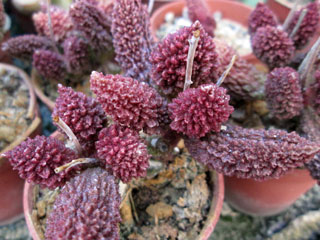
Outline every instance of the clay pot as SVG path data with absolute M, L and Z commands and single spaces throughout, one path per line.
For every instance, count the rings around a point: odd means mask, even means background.
M 250 179 L 241 179 L 234 177 L 225 177 L 226 194 L 226 199 L 229 204 L 236 209 L 244 213 L 255 216 L 268 216 L 277 214 L 285 210 L 292 204 L 302 195 L 315 185 L 316 181 L 312 179 L 309 173 L 306 169 L 295 169 L 295 170 L 285 175 L 278 179 L 274 179 L 263 181 L 257 181 Z
M 151 13 L 155 12 L 158 9 L 164 5 L 172 2 L 179 1 L 177 0 L 154 0 L 154 3 L 153 8 Z M 142 0 L 142 3 L 146 5 L 148 5 L 149 1 L 150 0 Z
M 224 196 L 224 184 L 222 175 L 212 171 L 212 177 L 214 185 L 213 187 L 214 189 L 213 197 L 211 207 L 205 223 L 201 232 L 196 240 L 207 240 L 210 236 L 214 229 L 219 219 L 222 207 Z M 35 240 L 41 240 L 38 234 L 34 225 L 31 217 L 33 208 L 34 201 L 33 192 L 34 185 L 26 182 L 24 189 L 23 204 L 25 217 L 26 221 L 31 237 Z
M 226 0 L 207 0 L 207 4 L 211 12 L 217 11 L 221 12 L 223 17 L 234 21 L 239 23 L 245 27 L 248 27 L 248 22 L 249 16 L 252 10 L 253 9 L 239 2 Z M 183 9 L 186 5 L 185 1 L 177 1 L 170 3 L 166 4 L 161 7 L 152 14 L 150 21 L 151 27 L 151 32 L 156 39 L 156 32 L 164 22 L 165 16 L 168 12 L 173 12 L 177 16 L 181 16 Z M 252 62 L 259 61 L 252 53 L 247 55 L 242 56 L 248 61 L 252 63 Z
M 294 5 L 285 0 L 267 0 L 266 3 L 267 6 L 275 13 L 279 20 L 279 21 L 283 23 L 290 11 L 290 9 Z
M 0 202 L 0 225 L 7 224 L 15 220 L 20 217 L 23 213 L 22 202 L 23 189 L 24 181 L 18 176 L 17 172 L 12 170 L 12 168 L 9 163 L 6 159 L 0 157 L 0 195 L 1 193 Z M 4 68 L 18 72 L 28 87 L 30 96 L 29 109 L 28 111 L 30 119 L 34 119 L 26 131 L 18 138 L 8 146 L 0 152 L 0 156 L 5 152 L 12 149 L 23 141 L 28 137 L 34 137 L 39 134 L 41 134 L 41 119 L 39 115 L 36 97 L 29 79 L 28 75 L 21 70 L 13 66 L 1 63 L 0 64 L 0 68 Z

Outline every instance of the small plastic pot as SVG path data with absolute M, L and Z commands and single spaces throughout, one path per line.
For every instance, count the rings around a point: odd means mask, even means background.
M 12 168 L 9 163 L 4 157 L 0 157 L 0 195 L 1 193 L 0 202 L 0 225 L 4 225 L 9 223 L 13 221 L 22 216 L 23 212 L 22 202 L 23 190 L 24 181 L 18 176 L 17 172 L 12 170 Z M 29 79 L 28 75 L 21 70 L 13 66 L 6 64 L 0 63 L 0 68 L 5 68 L 10 70 L 19 72 L 20 75 L 28 87 L 29 91 L 30 98 L 29 107 L 29 117 L 33 120 L 26 131 L 18 138 L 8 146 L 5 149 L 1 150 L 0 155 L 12 149 L 23 141 L 29 137 L 34 137 L 39 134 L 41 134 L 41 119 L 39 115 L 37 103 L 35 94 Z
M 312 179 L 309 173 L 306 169 L 296 169 L 278 179 L 274 179 L 263 181 L 257 181 L 250 179 L 242 179 L 234 177 L 225 177 L 225 184 L 226 188 L 225 193 L 226 199 L 229 204 L 236 209 L 244 213 L 255 216 L 269 216 L 277 214 L 287 209 L 291 205 L 302 195 L 310 189 L 316 184 L 316 181 Z
M 240 2 L 227 0 L 207 0 L 207 4 L 209 9 L 212 13 L 216 11 L 221 12 L 223 17 L 237 22 L 245 27 L 248 27 L 248 22 L 249 16 L 253 9 L 249 7 Z M 156 39 L 156 32 L 164 22 L 165 17 L 168 12 L 173 12 L 177 16 L 181 16 L 183 9 L 186 5 L 185 1 L 174 1 L 176 2 L 169 3 L 164 5 L 155 11 L 152 15 L 150 20 L 151 28 L 151 32 Z M 253 62 L 258 61 L 256 57 L 251 53 L 250 54 L 242 56 L 244 58 L 249 62 Z
M 219 219 L 222 207 L 224 196 L 224 184 L 222 175 L 212 171 L 212 177 L 214 185 L 213 187 L 214 189 L 213 197 L 211 207 L 205 223 L 201 232 L 196 240 L 207 240 L 212 233 Z M 26 221 L 31 237 L 35 240 L 41 240 L 38 234 L 31 217 L 34 203 L 34 199 L 33 192 L 34 184 L 25 183 L 23 200 L 24 212 Z

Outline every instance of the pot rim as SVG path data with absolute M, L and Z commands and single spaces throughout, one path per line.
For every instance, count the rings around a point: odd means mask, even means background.
M 157 40 L 156 33 L 158 26 L 156 26 L 155 22 L 157 22 L 156 18 L 157 19 L 161 17 L 161 19 L 164 12 L 168 12 L 172 9 L 173 9 L 186 6 L 186 4 L 184 0 L 177 0 L 172 2 L 171 2 L 164 5 L 155 10 L 150 19 L 150 26 L 151 34 L 155 40 Z M 254 9 L 240 2 L 227 0 L 206 0 L 206 2 L 221 3 L 228 5 L 232 8 L 242 9 L 246 11 L 250 12 L 254 11 L 252 10 Z M 245 55 L 241 55 L 241 57 L 250 62 L 260 62 L 254 55 L 252 51 L 251 52 Z M 240 24 L 244 27 L 248 29 L 248 25 L 242 23 L 236 20 L 232 19 L 230 19 Z M 229 19 L 231 18 L 226 18 Z
M 207 219 L 204 226 L 196 240 L 207 240 L 212 233 L 219 219 L 221 212 L 224 199 L 224 180 L 223 175 L 218 173 L 214 171 L 210 171 L 211 175 L 211 179 L 213 180 L 213 189 L 214 187 L 213 197 L 211 201 L 211 205 Z M 41 240 L 34 225 L 31 217 L 32 209 L 34 201 L 33 200 L 33 189 L 35 185 L 26 181 L 25 183 L 23 197 L 23 207 L 25 218 L 29 232 L 34 240 Z
M 27 86 L 29 91 L 29 104 L 27 116 L 31 119 L 33 119 L 31 123 L 28 127 L 26 131 L 11 143 L 5 148 L 4 149 L 0 151 L 0 160 L 3 158 L 1 155 L 2 154 L 12 149 L 18 145 L 32 134 L 39 130 L 41 126 L 41 120 L 39 112 L 35 93 L 29 77 L 24 71 L 15 66 L 9 64 L 1 63 L 0 64 L 0 68 L 3 68 L 18 72 L 24 82 Z

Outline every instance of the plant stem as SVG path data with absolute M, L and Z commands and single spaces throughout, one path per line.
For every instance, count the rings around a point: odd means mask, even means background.
M 233 56 L 230 63 L 229 64 L 227 68 L 220 77 L 217 82 L 217 86 L 220 86 L 222 84 L 226 77 L 229 73 L 234 64 L 237 57 L 238 56 L 234 55 Z
M 283 24 L 283 29 L 286 30 L 287 30 L 290 24 L 293 19 L 298 6 L 299 5 L 300 5 L 301 0 L 296 0 L 287 17 L 286 18 L 284 23 Z
M 197 46 L 200 38 L 200 30 L 197 30 L 193 32 L 193 36 L 192 37 L 189 41 L 189 47 L 187 59 L 186 75 L 185 76 L 184 90 L 188 89 L 192 83 L 193 83 L 191 79 L 192 75 L 192 71 L 193 63 Z
M 66 164 L 61 166 L 54 169 L 55 173 L 59 173 L 63 171 L 67 170 L 80 164 L 91 163 L 97 163 L 100 161 L 94 158 L 77 158 L 79 159 L 75 159 L 70 162 Z
M 301 27 L 302 22 L 304 19 L 307 13 L 307 9 L 303 9 L 300 15 L 297 23 L 294 28 L 290 34 L 289 38 L 290 37 L 292 40 L 293 38 L 296 34 L 298 32 L 300 25 Z
M 154 0 L 149 0 L 148 5 L 148 13 L 150 14 L 152 11 L 154 4 Z
M 68 137 L 70 141 L 74 144 L 76 149 L 79 155 L 80 154 L 82 153 L 82 148 L 77 138 L 72 131 L 68 125 L 58 116 L 54 116 L 53 119 L 53 120 L 65 133 Z
M 299 73 L 302 85 L 302 86 L 304 90 L 308 88 L 311 82 L 310 83 L 311 78 L 309 76 L 311 71 L 313 67 L 313 65 L 319 53 L 320 49 L 320 37 L 319 37 L 315 44 L 312 47 L 309 51 L 307 55 L 299 67 L 298 72 Z
M 47 0 L 47 7 L 48 21 L 48 25 L 50 32 L 50 36 L 52 43 L 53 48 L 58 54 L 59 52 L 59 51 L 55 43 L 53 30 L 51 16 L 50 5 L 51 7 L 51 0 Z

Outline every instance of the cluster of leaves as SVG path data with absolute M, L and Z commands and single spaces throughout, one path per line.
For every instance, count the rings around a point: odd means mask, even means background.
M 234 109 L 230 104 L 230 94 L 234 101 L 240 99 L 247 101 L 263 96 L 263 81 L 255 68 L 239 56 L 236 60 L 232 55 L 237 55 L 231 47 L 213 40 L 198 21 L 168 36 L 156 44 L 149 30 L 149 16 L 140 0 L 115 0 L 111 20 L 97 11 L 99 4 L 94 0 L 77 0 L 71 7 L 67 15 L 55 14 L 56 9 L 52 9 L 52 32 L 47 23 L 47 12 L 36 15 L 38 31 L 45 36 L 27 36 L 23 43 L 28 45 L 28 49 L 20 48 L 21 53 L 27 55 L 40 45 L 44 48 L 34 52 L 33 61 L 42 66 L 48 58 L 56 67 L 50 70 L 52 75 L 61 74 L 62 68 L 58 69 L 57 62 L 61 61 L 69 67 L 76 66 L 82 69 L 83 44 L 88 43 L 100 52 L 108 47 L 110 36 L 106 29 L 110 26 L 117 59 L 125 75 L 105 74 L 93 71 L 90 78 L 91 89 L 97 98 L 91 98 L 59 84 L 59 94 L 53 114 L 54 123 L 71 138 L 71 145 L 66 146 L 58 140 L 42 137 L 28 140 L 4 155 L 19 172 L 21 177 L 51 188 L 63 186 L 47 225 L 46 239 L 82 239 L 84 235 L 92 239 L 119 239 L 117 224 L 120 220 L 119 213 L 119 196 L 116 178 L 128 183 L 131 179 L 145 176 L 149 161 L 146 143 L 140 136 L 140 132 L 160 135 L 169 146 L 169 151 L 177 139 L 183 138 L 191 155 L 210 169 L 214 169 L 224 174 L 259 180 L 278 178 L 289 171 L 311 161 L 320 150 L 320 145 L 297 134 L 279 130 L 258 130 L 228 125 L 224 126 Z M 276 68 L 266 77 L 265 94 L 274 117 L 280 119 L 289 119 L 299 115 L 303 107 L 305 91 L 302 86 L 310 72 L 308 67 L 314 57 L 312 51 L 303 64 L 308 74 L 288 67 Z M 277 22 L 270 12 L 260 21 L 258 13 L 252 12 L 255 23 L 249 26 L 254 38 L 263 38 L 263 30 L 280 38 L 285 32 L 274 26 Z M 287 50 L 271 58 L 273 63 L 288 64 L 287 60 L 282 62 L 281 57 L 287 55 Z M 262 45 L 259 50 L 264 57 L 277 52 Z M 9 43 L 17 51 L 21 39 L 13 39 L 5 45 L 9 49 Z M 58 44 L 63 44 L 63 55 L 53 51 Z M 82 172 L 77 163 L 91 163 L 81 167 L 90 168 Z M 291 41 L 289 37 L 278 46 Z M 264 11 L 259 4 L 256 11 Z M 233 60 L 234 70 L 228 65 Z M 61 21 L 65 21 L 64 30 L 61 26 Z M 314 91 L 314 96 L 318 98 L 318 91 Z M 311 76 L 319 78 L 317 72 Z M 50 69 L 47 65 L 41 69 Z M 320 102 L 309 100 L 316 104 Z M 290 42 L 290 47 L 295 48 Z M 61 171 L 66 166 L 67 170 Z
M 270 69 L 278 67 L 284 67 L 290 63 L 293 59 L 296 51 L 305 47 L 312 37 L 316 34 L 320 18 L 319 7 L 319 3 L 315 1 L 289 15 L 294 17 L 288 17 L 284 25 L 280 25 L 275 14 L 263 3 L 258 3 L 255 9 L 251 14 L 249 18 L 249 28 L 252 46 L 254 54 L 262 61 L 268 65 Z M 299 20 L 301 16 L 302 21 Z
M 87 74 L 100 64 L 100 60 L 105 52 L 112 47 L 110 29 L 110 22 L 107 17 L 109 9 L 105 8 L 95 0 L 76 0 L 70 7 L 69 12 L 56 6 L 44 7 L 40 12 L 33 14 L 33 21 L 38 35 L 33 34 L 20 36 L 10 39 L 2 44 L 2 50 L 7 52 L 11 56 L 32 62 L 33 67 L 37 70 L 40 75 L 49 80 L 55 80 L 60 82 L 64 82 L 68 81 L 73 82 L 80 81 L 82 75 Z

